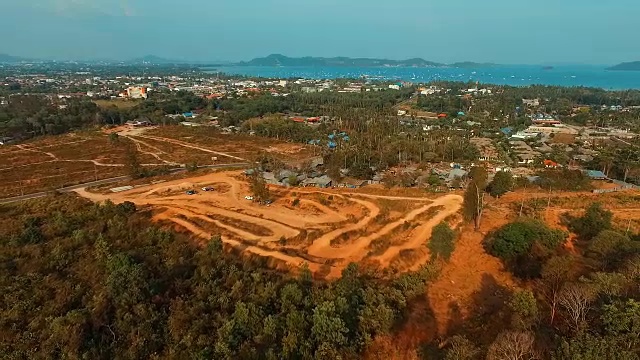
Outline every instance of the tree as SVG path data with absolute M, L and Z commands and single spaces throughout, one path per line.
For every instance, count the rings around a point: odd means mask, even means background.
M 543 248 L 550 251 L 554 249 L 565 241 L 567 235 L 562 231 L 548 228 L 545 224 L 537 220 L 520 220 L 506 225 L 496 231 L 489 239 L 489 249 L 492 254 L 504 260 L 513 260 L 518 256 L 527 253 L 536 242 Z
M 593 290 L 589 285 L 577 283 L 569 283 L 563 287 L 559 294 L 559 304 L 565 309 L 570 321 L 570 325 L 576 333 L 579 333 L 585 324 L 587 315 L 595 298 L 595 294 Z
M 463 211 L 465 218 L 469 221 L 473 221 L 475 231 L 479 230 L 484 207 L 484 188 L 483 184 L 479 183 L 474 179 L 468 186 L 464 194 Z
M 572 220 L 569 225 L 570 229 L 579 236 L 582 240 L 590 240 L 600 233 L 602 231 L 611 229 L 612 225 L 612 221 L 613 213 L 604 209 L 601 203 L 595 202 L 590 205 L 583 216 Z
M 453 253 L 455 246 L 454 244 L 456 236 L 455 232 L 444 222 L 442 222 L 434 227 L 432 233 L 431 238 L 427 245 L 431 253 L 432 258 L 435 259 L 441 257 L 448 261 Z
M 469 177 L 476 182 L 476 183 L 480 188 L 484 189 L 487 185 L 488 175 L 487 171 L 484 167 L 476 166 L 470 169 L 469 173 Z
M 543 293 L 550 308 L 550 325 L 553 325 L 559 301 L 559 294 L 565 283 L 571 279 L 572 274 L 573 258 L 566 256 L 556 256 L 549 259 L 544 265 L 541 272 L 541 278 L 540 282 L 543 288 Z
M 253 196 L 255 200 L 259 202 L 263 202 L 271 200 L 271 196 L 270 192 L 262 175 L 262 173 L 256 171 L 250 176 L 249 181 L 250 189 Z
M 513 331 L 515 332 L 509 332 L 501 333 L 491 345 L 487 356 L 487 360 L 524 360 L 535 359 L 536 355 L 534 351 L 534 344 L 535 338 L 533 334 L 529 332 Z
M 539 315 L 537 303 L 535 296 L 531 290 L 517 290 L 513 294 L 509 303 L 509 307 L 512 312 L 512 324 L 516 329 L 523 330 L 527 330 L 535 326 L 536 322 L 538 321 Z
M 634 248 L 634 245 L 628 237 L 623 234 L 610 230 L 604 230 L 594 237 L 589 245 L 588 249 L 587 256 L 597 261 L 602 269 L 612 268 L 618 265 L 624 258 L 627 253 Z
M 612 304 L 603 305 L 602 321 L 607 333 L 619 339 L 621 344 L 631 351 L 637 352 L 640 351 L 640 302 L 633 299 L 629 299 L 625 302 L 620 301 Z
M 495 197 L 499 197 L 512 190 L 513 186 L 513 177 L 511 172 L 505 171 L 500 171 L 496 173 L 496 174 L 493 180 L 489 185 L 488 189 L 491 196 Z
M 626 350 L 616 338 L 611 336 L 603 337 L 598 337 L 588 333 L 584 333 L 569 340 L 563 340 L 558 348 L 553 355 L 554 360 L 578 359 L 581 360 L 599 360 L 604 359 L 627 360 L 638 360 L 638 355 L 632 351 Z
M 450 347 L 446 353 L 445 360 L 473 360 L 479 355 L 480 351 L 473 343 L 463 336 L 454 336 L 450 341 Z
M 136 179 L 144 177 L 144 169 L 140 163 L 136 149 L 131 145 L 127 145 L 125 148 L 126 160 L 125 167 L 128 173 L 131 178 Z

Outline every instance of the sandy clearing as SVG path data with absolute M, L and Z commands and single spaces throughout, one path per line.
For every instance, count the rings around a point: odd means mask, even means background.
M 419 227 L 411 239 L 402 239 L 402 245 L 391 247 L 376 259 L 386 267 L 402 250 L 422 247 L 433 226 L 459 209 L 462 197 L 455 195 L 449 195 L 436 199 L 416 197 L 398 197 L 313 189 L 296 189 L 287 193 L 269 207 L 245 200 L 243 195 L 248 194 L 248 185 L 241 176 L 242 171 L 212 173 L 187 179 L 179 179 L 158 184 L 144 185 L 128 191 L 112 194 L 95 194 L 83 189 L 75 190 L 79 195 L 94 201 L 110 200 L 116 203 L 130 201 L 137 205 L 163 209 L 162 213 L 154 216 L 154 220 L 168 220 L 184 228 L 203 239 L 210 239 L 212 235 L 188 219 L 210 223 L 224 231 L 223 242 L 248 253 L 272 258 L 295 269 L 306 262 L 312 269 L 330 278 L 339 277 L 341 272 L 349 262 L 363 260 L 368 254 L 367 248 L 374 240 L 391 233 L 407 221 L 412 221 L 433 207 L 444 206 L 445 211 Z M 411 204 L 400 218 L 384 225 L 382 229 L 372 232 L 367 229 L 371 223 L 381 212 L 380 207 L 375 203 L 376 199 L 407 201 Z M 340 209 L 345 211 L 337 211 L 308 197 L 319 194 L 340 198 Z M 228 185 L 224 192 L 200 192 L 195 195 L 185 195 L 183 191 L 211 184 Z M 310 244 L 302 238 L 297 240 L 297 245 L 282 244 L 281 241 L 296 238 L 310 230 L 321 232 L 321 236 Z M 331 247 L 331 241 L 348 232 L 357 232 L 359 237 L 338 247 Z M 305 205 L 294 209 L 286 207 L 296 197 Z M 416 202 L 427 202 L 416 209 Z M 346 215 L 350 213 L 357 214 L 357 219 Z M 331 264 L 332 260 L 344 259 Z M 291 255 L 292 250 L 300 256 Z M 270 233 L 268 236 L 257 235 Z
M 383 266 L 387 266 L 395 257 L 399 255 L 402 250 L 413 249 L 423 246 L 430 237 L 434 227 L 448 217 L 458 212 L 462 206 L 463 200 L 462 196 L 456 195 L 447 195 L 437 199 L 431 204 L 425 207 L 426 209 L 422 212 L 434 207 L 443 206 L 444 210 L 440 211 L 433 217 L 419 227 L 415 233 L 417 233 L 407 242 L 398 246 L 391 246 L 381 255 L 373 258 L 373 259 L 381 262 Z

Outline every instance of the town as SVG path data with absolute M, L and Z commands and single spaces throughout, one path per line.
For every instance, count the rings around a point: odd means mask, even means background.
M 581 170 L 588 177 L 618 182 L 622 188 L 640 183 L 638 144 L 640 97 L 636 94 L 623 102 L 616 95 L 594 90 L 591 96 L 568 94 L 577 98 L 545 98 L 551 91 L 543 87 L 515 88 L 488 85 L 452 83 L 416 84 L 363 78 L 326 80 L 292 79 L 246 79 L 199 71 L 190 67 L 127 67 L 68 64 L 55 69 L 34 66 L 6 65 L 0 69 L 4 76 L 0 93 L 0 142 L 5 145 L 40 135 L 51 135 L 67 131 L 58 120 L 48 124 L 46 119 L 23 118 L 1 121 L 12 115 L 11 109 L 31 105 L 47 108 L 50 115 L 68 113 L 70 107 L 93 106 L 101 125 L 111 127 L 126 125 L 134 128 L 175 125 L 213 128 L 224 134 L 240 133 L 301 143 L 312 149 L 317 157 L 304 159 L 319 165 L 304 174 L 301 167 L 303 161 L 286 170 L 285 175 L 293 171 L 300 184 L 326 187 L 383 183 L 430 189 L 440 191 L 464 186 L 468 168 L 482 164 L 492 176 L 499 171 L 507 171 L 519 179 L 540 180 L 538 173 L 546 169 Z M 366 125 L 354 124 L 355 118 L 370 124 L 376 122 L 394 128 L 379 146 L 396 153 L 393 160 L 369 154 L 365 172 L 355 152 L 371 152 L 362 141 L 370 135 Z M 371 120 L 356 111 L 374 101 L 380 102 Z M 265 179 L 271 184 L 288 185 L 284 176 L 266 172 Z M 341 101 L 354 105 L 351 109 L 336 106 Z M 445 146 L 436 152 L 427 148 Z M 329 166 L 332 170 L 333 179 L 327 172 Z M 329 105 L 321 106 L 318 101 L 325 101 Z M 24 109 L 36 113 L 41 109 Z M 339 166 L 338 161 L 352 166 Z

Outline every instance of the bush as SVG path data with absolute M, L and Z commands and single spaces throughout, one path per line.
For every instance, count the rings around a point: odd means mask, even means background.
M 608 230 L 612 228 L 612 219 L 613 215 L 612 212 L 602 208 L 602 204 L 597 202 L 591 204 L 582 217 L 577 218 L 570 220 L 569 226 L 570 230 L 577 234 L 582 240 L 591 240 L 601 232 L 604 230 Z
M 300 200 L 301 199 L 297 198 L 293 200 L 292 205 L 292 206 L 296 207 L 300 204 Z
M 525 220 L 508 224 L 499 229 L 491 238 L 489 244 L 490 253 L 504 260 L 511 260 L 520 255 L 524 254 L 530 250 L 534 243 L 538 243 L 543 249 L 552 250 L 564 242 L 566 235 L 563 231 L 550 229 L 542 222 L 535 220 Z
M 435 259 L 441 257 L 449 260 L 454 250 L 455 246 L 456 233 L 444 222 L 443 222 L 434 227 L 431 238 L 427 246 L 431 252 L 432 259 Z

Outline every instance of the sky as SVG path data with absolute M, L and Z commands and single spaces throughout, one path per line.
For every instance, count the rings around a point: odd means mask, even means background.
M 276 53 L 291 56 L 339 56 L 402 59 L 419 57 L 432 61 L 448 63 L 462 61 L 490 62 L 508 64 L 611 64 L 640 60 L 637 36 L 640 32 L 640 1 L 634 0 L 378 0 L 0 0 L 0 53 L 26 57 L 64 60 L 131 59 L 151 54 L 177 60 L 220 61 L 241 61 Z

